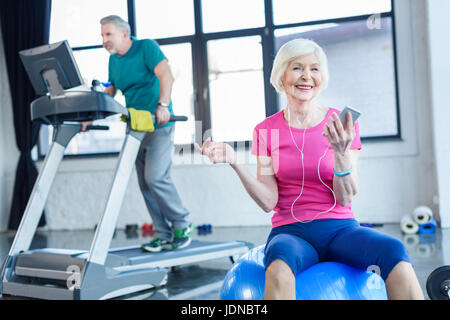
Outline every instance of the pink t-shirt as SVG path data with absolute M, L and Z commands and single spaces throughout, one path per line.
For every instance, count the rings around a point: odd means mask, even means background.
M 320 124 L 306 130 L 289 127 L 284 118 L 283 110 L 267 118 L 256 126 L 253 133 L 252 155 L 272 157 L 273 167 L 278 187 L 278 203 L 274 209 L 275 213 L 272 218 L 272 226 L 275 227 L 301 221 L 330 218 L 338 219 L 353 218 L 353 214 L 351 204 L 343 207 L 335 200 L 331 191 L 333 183 L 333 151 L 326 137 L 322 135 L 324 126 L 334 111 L 339 115 L 339 110 L 330 107 L 325 118 Z M 349 149 L 361 149 L 361 145 L 358 122 L 356 122 L 355 129 L 356 135 Z M 304 136 L 305 138 L 303 153 L 304 173 L 304 184 L 302 192 L 302 167 L 301 154 L 293 142 L 292 137 L 301 151 Z M 330 189 L 323 184 L 324 182 Z

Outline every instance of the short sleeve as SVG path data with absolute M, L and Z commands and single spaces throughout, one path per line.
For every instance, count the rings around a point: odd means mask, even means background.
M 255 128 L 253 132 L 252 147 L 251 153 L 254 155 L 259 156 L 271 156 L 270 145 L 269 141 L 270 139 L 269 134 L 269 130 L 266 128 L 261 124 L 260 124 L 255 127 Z
M 355 126 L 355 136 L 352 143 L 350 147 L 350 149 L 354 149 L 361 150 L 362 145 L 361 144 L 360 134 L 359 129 L 359 123 L 360 122 L 356 121 Z
M 165 59 L 167 60 L 166 56 L 164 54 L 155 40 L 149 39 L 143 40 L 144 42 L 144 53 L 145 63 L 149 70 L 153 71 L 156 66 L 160 62 Z
M 112 55 L 111 54 L 109 58 L 108 69 L 108 82 L 112 84 L 111 85 L 115 86 L 115 81 L 113 69 L 114 69 L 114 61 L 112 57 Z

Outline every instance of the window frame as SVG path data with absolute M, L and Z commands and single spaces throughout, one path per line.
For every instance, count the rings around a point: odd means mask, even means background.
M 201 123 L 201 131 L 196 128 L 195 142 L 202 144 L 205 132 L 211 129 L 211 111 L 209 81 L 208 77 L 209 73 L 207 57 L 207 41 L 248 36 L 260 36 L 262 40 L 262 50 L 265 109 L 266 118 L 278 112 L 277 93 L 270 83 L 270 75 L 275 53 L 275 30 L 329 23 L 337 23 L 366 20 L 373 14 L 348 17 L 274 25 L 272 0 L 264 0 L 265 27 L 252 28 L 208 33 L 203 33 L 202 10 L 202 0 L 192 0 L 194 8 L 194 21 L 195 33 L 191 35 L 154 39 L 160 45 L 190 43 L 192 55 L 194 107 L 195 124 Z M 390 17 L 392 22 L 393 62 L 394 67 L 395 101 L 397 120 L 397 134 L 379 136 L 361 137 L 361 141 L 377 141 L 402 140 L 399 93 L 397 50 L 395 15 L 395 3 L 391 0 L 391 11 L 380 13 L 381 18 Z M 136 36 L 135 0 L 127 0 L 127 15 L 131 30 L 131 35 Z M 98 153 L 67 155 L 63 157 L 84 157 L 115 156 L 120 152 L 109 152 L 107 153 Z M 243 147 L 248 151 L 251 147 L 252 140 L 243 141 L 222 141 L 231 145 Z M 194 146 L 193 144 L 178 144 L 174 147 L 178 150 L 189 150 L 194 151 Z M 102 48 L 102 45 L 72 47 L 74 51 L 95 49 Z M 38 156 L 41 160 L 46 155 L 42 153 L 39 138 L 38 149 Z M 201 136 L 196 135 L 201 132 Z

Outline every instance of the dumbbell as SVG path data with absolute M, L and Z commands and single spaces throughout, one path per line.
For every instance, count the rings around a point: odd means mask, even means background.
M 144 236 L 148 235 L 152 235 L 154 232 L 154 226 L 155 225 L 151 224 L 144 223 L 141 227 L 142 235 Z
M 137 238 L 138 236 L 138 231 L 137 233 L 138 227 L 138 225 L 136 224 L 127 224 L 125 228 L 125 232 L 127 240 L 128 239 Z
M 199 235 L 201 235 L 210 234 L 212 231 L 212 225 L 210 224 L 205 224 L 197 226 L 197 230 Z
M 442 266 L 434 270 L 429 276 L 427 280 L 426 286 L 427 292 L 431 300 L 450 300 L 450 265 L 446 266 Z

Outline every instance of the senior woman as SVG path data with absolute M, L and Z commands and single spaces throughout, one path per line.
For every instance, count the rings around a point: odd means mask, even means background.
M 337 109 L 319 104 L 316 99 L 318 95 L 327 85 L 329 76 L 326 56 L 321 47 L 311 40 L 295 39 L 283 45 L 275 58 L 271 75 L 271 84 L 287 97 L 287 106 L 281 111 L 267 118 L 255 127 L 253 137 L 252 154 L 257 155 L 257 175 L 256 179 L 242 164 L 237 163 L 234 151 L 230 145 L 206 140 L 202 146 L 195 145 L 197 151 L 207 156 L 213 163 L 228 162 L 238 175 L 248 193 L 265 212 L 273 212 L 272 229 L 265 246 L 265 270 L 266 276 L 265 299 L 295 299 L 295 275 L 313 264 L 324 261 L 334 261 L 344 263 L 365 270 L 378 270 L 385 282 L 389 299 L 423 299 L 423 294 L 404 245 L 397 239 L 372 229 L 360 226 L 353 214 L 351 203 L 357 193 L 358 179 L 357 168 L 359 151 L 361 147 L 358 122 L 353 122 L 351 114 L 347 112 L 344 125 L 339 119 Z

